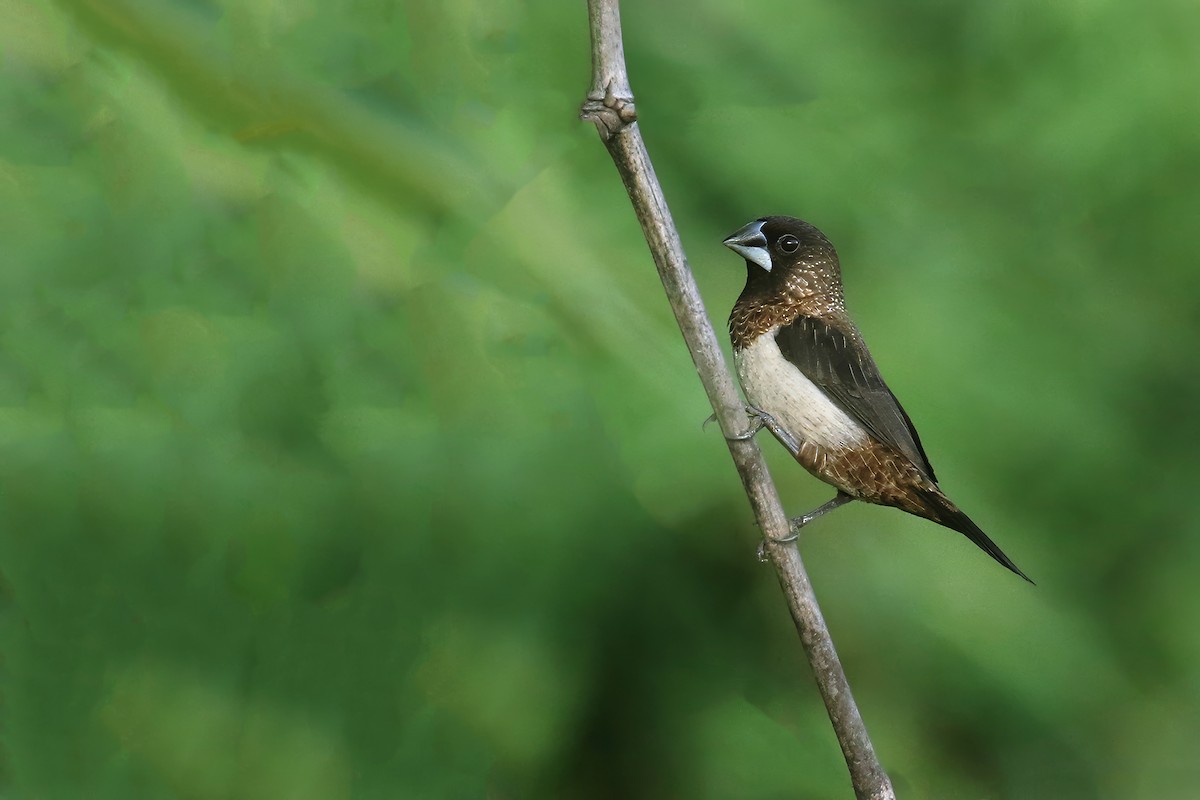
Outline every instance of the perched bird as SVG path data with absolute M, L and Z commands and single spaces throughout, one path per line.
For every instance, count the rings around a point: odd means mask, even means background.
M 898 508 L 960 532 L 1013 573 L 1030 580 L 981 529 L 942 492 L 912 422 L 883 379 L 861 335 L 845 309 L 838 256 L 831 242 L 815 226 L 789 216 L 769 216 L 750 222 L 722 243 L 746 259 L 747 281 L 728 319 L 734 358 L 754 425 L 744 439 L 766 426 L 810 473 L 839 490 L 833 500 L 792 522 L 794 541 L 796 529 L 854 499 Z

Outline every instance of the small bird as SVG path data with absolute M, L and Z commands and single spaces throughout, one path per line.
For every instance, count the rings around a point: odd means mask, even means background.
M 992 540 L 942 492 L 913 424 L 881 376 L 860 333 L 845 310 L 839 260 L 831 241 L 812 224 L 787 216 L 767 216 L 745 225 L 722 243 L 746 259 L 747 281 L 728 319 L 735 362 L 753 423 L 747 439 L 766 426 L 808 472 L 839 490 L 835 498 L 792 522 L 793 535 L 783 541 L 795 540 L 799 528 L 854 499 L 895 507 L 962 533 L 995 560 L 1025 580 L 1030 580 Z

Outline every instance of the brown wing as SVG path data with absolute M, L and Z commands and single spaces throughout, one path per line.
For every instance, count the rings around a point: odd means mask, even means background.
M 935 483 L 936 478 L 912 422 L 883 379 L 861 338 L 848 335 L 816 318 L 802 316 L 778 331 L 776 339 L 783 355 L 843 410 L 862 425 L 873 437 L 891 446 L 906 456 Z

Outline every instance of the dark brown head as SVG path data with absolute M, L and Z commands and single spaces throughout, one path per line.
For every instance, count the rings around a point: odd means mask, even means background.
M 797 315 L 822 316 L 844 312 L 844 308 L 839 261 L 835 248 L 820 230 L 805 221 L 785 216 L 768 216 L 750 223 L 724 240 L 723 244 L 745 258 L 747 267 L 747 282 L 734 310 L 734 315 L 752 314 L 755 318 L 768 311 L 776 319 L 794 319 Z M 753 327 L 764 325 L 764 320 Z

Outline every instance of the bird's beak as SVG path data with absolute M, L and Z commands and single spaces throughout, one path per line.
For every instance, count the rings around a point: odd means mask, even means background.
M 748 224 L 724 240 L 723 244 L 746 259 L 758 265 L 768 272 L 772 270 L 772 263 L 767 247 L 767 240 L 761 229 L 766 221 L 758 220 Z

